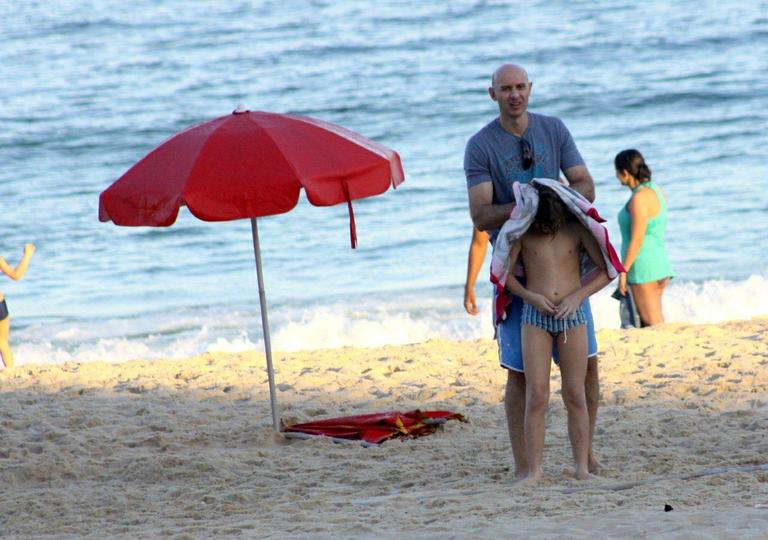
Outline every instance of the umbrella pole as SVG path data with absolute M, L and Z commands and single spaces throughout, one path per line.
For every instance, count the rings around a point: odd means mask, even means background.
M 270 400 L 273 424 L 276 431 L 280 432 L 280 428 L 277 407 L 273 365 L 272 360 L 270 336 L 265 292 L 261 260 L 260 253 L 258 231 L 256 218 L 251 218 L 251 224 L 255 259 L 257 274 L 264 342 L 267 366 L 270 396 Z

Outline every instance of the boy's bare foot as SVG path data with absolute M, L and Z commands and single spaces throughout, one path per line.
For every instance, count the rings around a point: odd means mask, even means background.
M 574 472 L 574 477 L 578 480 L 585 480 L 587 479 L 591 476 L 587 467 L 577 467 Z
M 588 469 L 590 473 L 595 473 L 599 471 L 601 467 L 601 465 L 591 453 L 590 452 L 588 463 Z
M 537 485 L 541 480 L 542 475 L 529 475 L 519 481 L 519 485 L 523 487 L 533 487 Z
M 523 467 L 516 467 L 515 472 L 515 481 L 518 481 L 524 479 L 528 476 L 528 470 L 527 466 Z
M 515 484 L 525 487 L 534 486 L 539 483 L 543 475 L 543 469 L 539 468 L 538 470 L 534 471 L 530 471 L 525 477 L 519 478 L 515 481 Z

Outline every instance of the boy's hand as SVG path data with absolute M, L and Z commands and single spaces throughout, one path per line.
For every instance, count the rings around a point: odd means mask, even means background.
M 576 294 L 570 294 L 564 298 L 556 308 L 555 319 L 564 319 L 569 317 L 576 312 L 582 303 L 582 301 Z
M 535 307 L 540 311 L 549 315 L 556 315 L 556 305 L 543 295 L 536 293 L 531 293 L 531 297 L 527 300 L 529 304 L 533 305 Z
M 26 243 L 24 247 L 24 253 L 27 254 L 31 255 L 35 252 L 36 248 L 34 244 L 30 243 Z

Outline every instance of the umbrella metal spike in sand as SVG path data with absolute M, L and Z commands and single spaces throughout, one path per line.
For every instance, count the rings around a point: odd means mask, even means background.
M 270 332 L 269 328 L 268 313 L 262 267 L 259 242 L 258 229 L 256 218 L 250 218 L 251 225 L 254 253 L 257 275 L 259 299 L 260 299 L 260 310 L 262 321 L 264 344 L 267 367 L 270 398 L 270 403 L 273 425 L 277 431 L 280 431 L 280 423 L 277 409 L 274 373 L 272 358 Z
M 396 152 L 343 127 L 309 117 L 247 110 L 240 105 L 233 113 L 194 125 L 172 136 L 155 148 L 99 195 L 99 219 L 124 226 L 170 226 L 175 222 L 180 206 L 185 205 L 194 216 L 206 221 L 223 221 L 250 218 L 258 284 L 273 426 L 280 432 L 280 423 L 277 408 L 267 306 L 260 251 L 257 218 L 287 212 L 296 206 L 302 187 L 311 205 L 330 206 L 347 202 L 350 219 L 350 236 L 352 248 L 356 248 L 356 231 L 351 201 L 381 194 L 405 181 L 399 156 Z

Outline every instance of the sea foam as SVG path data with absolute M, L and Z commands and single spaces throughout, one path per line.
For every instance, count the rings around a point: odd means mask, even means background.
M 434 339 L 464 340 L 494 337 L 491 316 L 490 288 L 480 284 L 477 288 L 480 314 L 472 317 L 463 311 L 461 288 L 447 288 L 357 299 L 343 299 L 299 307 L 279 306 L 270 312 L 272 349 L 277 352 L 340 347 L 373 347 L 390 344 L 400 345 Z M 264 349 L 259 312 L 232 311 L 218 316 L 203 318 L 185 313 L 160 314 L 151 319 L 125 319 L 64 324 L 52 331 L 50 339 L 40 338 L 44 327 L 37 325 L 13 334 L 17 364 L 92 361 L 119 362 L 134 359 L 181 358 L 207 352 L 237 352 Z M 768 281 L 764 275 L 753 275 L 742 281 L 710 280 L 699 282 L 671 282 L 662 301 L 667 322 L 708 323 L 747 319 L 768 314 Z M 597 330 L 619 327 L 618 302 L 610 297 L 616 285 L 612 284 L 592 297 L 593 313 Z M 155 332 L 140 327 L 150 323 L 163 330 Z

